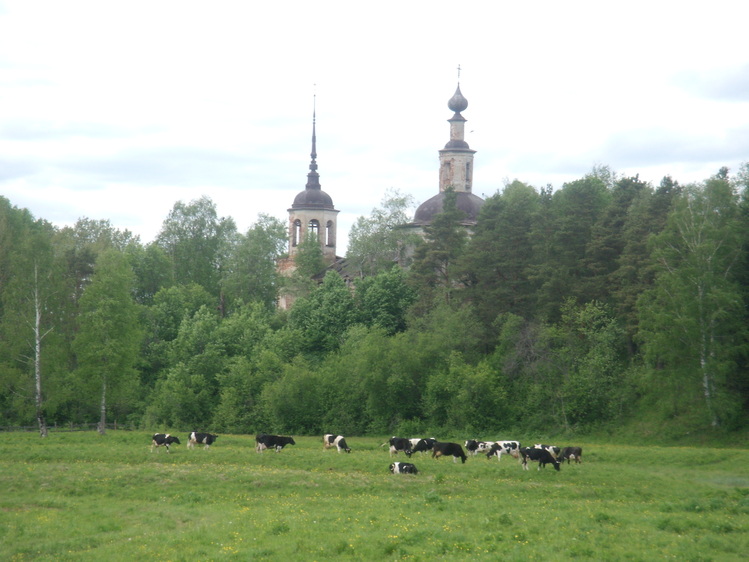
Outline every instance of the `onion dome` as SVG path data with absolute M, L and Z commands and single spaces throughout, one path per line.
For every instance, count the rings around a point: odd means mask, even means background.
M 466 98 L 462 95 L 459 84 L 454 94 L 448 102 L 448 108 L 452 111 L 458 114 L 465 110 L 468 106 L 468 102 Z

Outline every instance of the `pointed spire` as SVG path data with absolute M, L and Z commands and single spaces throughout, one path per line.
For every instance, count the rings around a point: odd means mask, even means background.
M 319 181 L 319 175 L 317 171 L 318 166 L 316 162 L 317 153 L 316 152 L 316 93 L 313 97 L 313 116 L 312 139 L 311 162 L 309 166 L 308 180 L 306 185 L 306 189 L 321 189 Z

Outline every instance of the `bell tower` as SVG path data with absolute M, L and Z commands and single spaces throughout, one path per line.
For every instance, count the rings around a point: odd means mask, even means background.
M 448 102 L 448 108 L 455 113 L 448 121 L 450 125 L 450 139 L 443 149 L 439 151 L 440 168 L 439 173 L 439 191 L 443 192 L 449 187 L 453 187 L 455 192 L 472 193 L 473 161 L 476 150 L 471 150 L 464 138 L 466 119 L 460 114 L 468 107 L 468 102 L 462 94 L 459 82 L 455 93 Z
M 288 210 L 289 214 L 289 257 L 292 261 L 298 250 L 299 245 L 310 237 L 314 238 L 319 242 L 324 260 L 328 264 L 334 263 L 336 256 L 337 218 L 339 211 L 335 209 L 331 197 L 320 188 L 316 148 L 316 111 L 313 110 L 312 144 L 311 159 L 305 189 L 296 196 L 292 205 Z
M 439 150 L 439 190 L 437 194 L 421 204 L 415 212 L 414 219 L 410 226 L 421 232 L 423 227 L 429 225 L 437 214 L 443 211 L 445 192 L 450 187 L 456 194 L 456 207 L 465 214 L 461 223 L 470 230 L 475 226 L 480 209 L 484 202 L 482 198 L 473 194 L 473 170 L 475 150 L 471 149 L 465 139 L 465 119 L 461 114 L 468 108 L 468 102 L 460 90 L 460 67 L 458 67 L 458 83 L 455 92 L 447 104 L 453 115 L 448 121 L 450 125 L 450 139 L 444 147 Z

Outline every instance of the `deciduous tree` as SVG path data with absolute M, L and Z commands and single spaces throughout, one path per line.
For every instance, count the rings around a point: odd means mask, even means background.
M 119 399 L 126 403 L 136 389 L 138 374 L 136 367 L 142 334 L 137 306 L 132 297 L 134 274 L 125 256 L 117 250 L 107 250 L 99 255 L 92 279 L 81 298 L 80 328 L 73 343 L 78 361 L 78 371 L 83 388 L 90 387 L 94 380 L 99 386 L 99 432 L 103 434 L 106 429 L 108 406 Z
M 642 340 L 647 358 L 657 378 L 670 389 L 674 411 L 678 414 L 695 407 L 695 398 L 701 396 L 703 408 L 710 425 L 717 426 L 736 418 L 740 402 L 730 393 L 731 381 L 736 375 L 736 360 L 746 350 L 747 338 L 742 292 L 733 275 L 742 251 L 742 225 L 736 193 L 726 177 L 719 175 L 702 184 L 687 186 L 677 201 L 664 231 L 653 239 L 653 251 L 658 267 L 654 286 L 642 296 L 639 302 Z

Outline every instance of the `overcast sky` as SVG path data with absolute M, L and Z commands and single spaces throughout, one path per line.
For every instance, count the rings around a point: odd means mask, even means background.
M 726 165 L 734 172 L 749 159 L 749 51 L 746 28 L 749 4 L 737 0 L 616 2 L 397 1 L 216 1 L 0 0 L 0 192 L 14 204 L 58 225 L 72 225 L 78 218 L 109 219 L 115 228 L 132 230 L 145 243 L 152 241 L 175 203 L 209 196 L 221 215 L 233 217 L 242 233 L 264 212 L 286 221 L 295 195 L 305 187 L 309 163 L 313 99 L 316 95 L 318 161 L 321 184 L 339 210 L 339 255 L 344 253 L 351 223 L 380 204 L 389 187 L 412 195 L 418 205 L 438 192 L 438 152 L 449 139 L 447 102 L 455 90 L 461 65 L 460 88 L 468 101 L 466 138 L 475 154 L 474 193 L 489 197 L 515 178 L 540 188 L 578 179 L 599 165 L 658 184 L 665 174 L 682 183 L 705 180 Z

